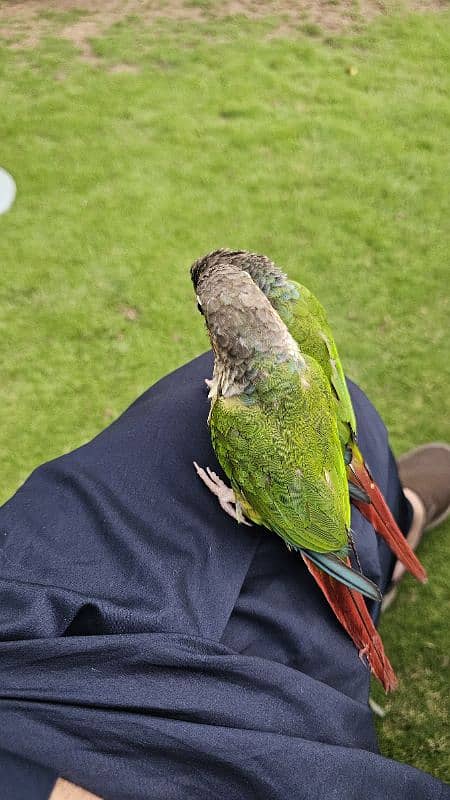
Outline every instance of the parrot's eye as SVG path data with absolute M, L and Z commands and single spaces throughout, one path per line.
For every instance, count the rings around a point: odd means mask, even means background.
M 197 307 L 199 312 L 203 315 L 204 312 L 203 311 L 201 303 L 197 295 Z

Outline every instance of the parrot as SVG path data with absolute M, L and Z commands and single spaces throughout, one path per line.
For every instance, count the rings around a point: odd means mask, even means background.
M 402 534 L 379 488 L 375 482 L 357 444 L 357 423 L 338 352 L 324 308 L 312 292 L 301 284 L 291 280 L 266 256 L 246 251 L 221 249 L 208 254 L 198 261 L 198 265 L 204 263 L 215 264 L 217 269 L 230 264 L 247 272 L 272 304 L 303 353 L 314 358 L 321 367 L 329 383 L 335 401 L 340 442 L 344 455 L 351 501 L 371 524 L 377 533 L 383 537 L 392 551 L 414 577 L 424 584 L 427 580 L 426 571 Z
M 340 622 L 387 691 L 396 687 L 397 681 L 362 595 L 380 601 L 381 594 L 376 584 L 351 566 L 348 554 L 351 546 L 350 505 L 345 462 L 339 437 L 338 421 L 331 387 L 323 369 L 313 356 L 303 353 L 278 313 L 247 271 L 228 263 L 218 265 L 204 260 L 195 262 L 191 269 L 199 309 L 204 317 L 214 356 L 214 367 L 209 396 L 211 402 L 208 420 L 212 444 L 218 460 L 231 485 L 227 486 L 211 469 L 204 470 L 194 462 L 198 475 L 217 497 L 223 509 L 241 523 L 260 525 L 280 536 L 290 550 L 299 552 Z

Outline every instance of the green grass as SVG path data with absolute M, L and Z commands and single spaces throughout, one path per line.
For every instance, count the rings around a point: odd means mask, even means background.
M 114 26 L 92 44 L 100 64 L 83 63 L 74 47 L 58 36 L 63 15 L 46 16 L 46 37 L 34 49 L 0 47 L 0 119 L 2 163 L 18 180 L 16 206 L 0 220 L 0 296 L 2 500 L 6 500 L 36 465 L 78 445 L 97 433 L 153 381 L 208 347 L 189 281 L 188 266 L 197 256 L 220 245 L 264 251 L 316 292 L 327 307 L 348 373 L 361 384 L 383 414 L 396 452 L 432 439 L 450 439 L 448 412 L 449 377 L 448 336 L 449 168 L 448 153 L 450 46 L 450 15 L 446 14 L 383 17 L 351 36 L 325 35 L 310 25 L 273 39 L 279 20 L 213 19 L 201 24 L 162 21 L 146 27 L 134 17 Z M 382 632 L 401 681 L 401 690 L 388 700 L 377 698 L 389 711 L 378 727 L 382 752 L 446 778 L 445 719 L 449 643 L 444 609 L 450 558 L 447 526 L 427 536 L 420 551 L 432 579 L 423 589 L 406 578 L 396 605 L 383 619 Z M 117 64 L 137 65 L 136 74 L 109 71 Z

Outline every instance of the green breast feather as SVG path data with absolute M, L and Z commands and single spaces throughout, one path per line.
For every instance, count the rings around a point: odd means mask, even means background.
M 261 523 L 295 547 L 306 548 L 319 552 L 345 552 L 350 515 L 346 473 L 339 442 L 334 403 L 329 385 L 322 370 L 312 358 L 306 357 L 306 368 L 299 372 L 293 364 L 259 364 L 259 377 L 251 393 L 227 398 L 219 397 L 213 405 L 210 422 L 212 443 L 219 460 L 247 514 L 257 523 Z

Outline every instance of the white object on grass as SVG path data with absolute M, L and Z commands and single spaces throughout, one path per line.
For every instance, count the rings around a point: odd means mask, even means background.
M 0 214 L 7 212 L 13 204 L 16 194 L 16 185 L 14 180 L 10 174 L 4 169 L 0 167 Z
M 374 714 L 379 717 L 382 718 L 386 717 L 387 712 L 386 710 L 370 697 L 369 698 L 369 706 Z

